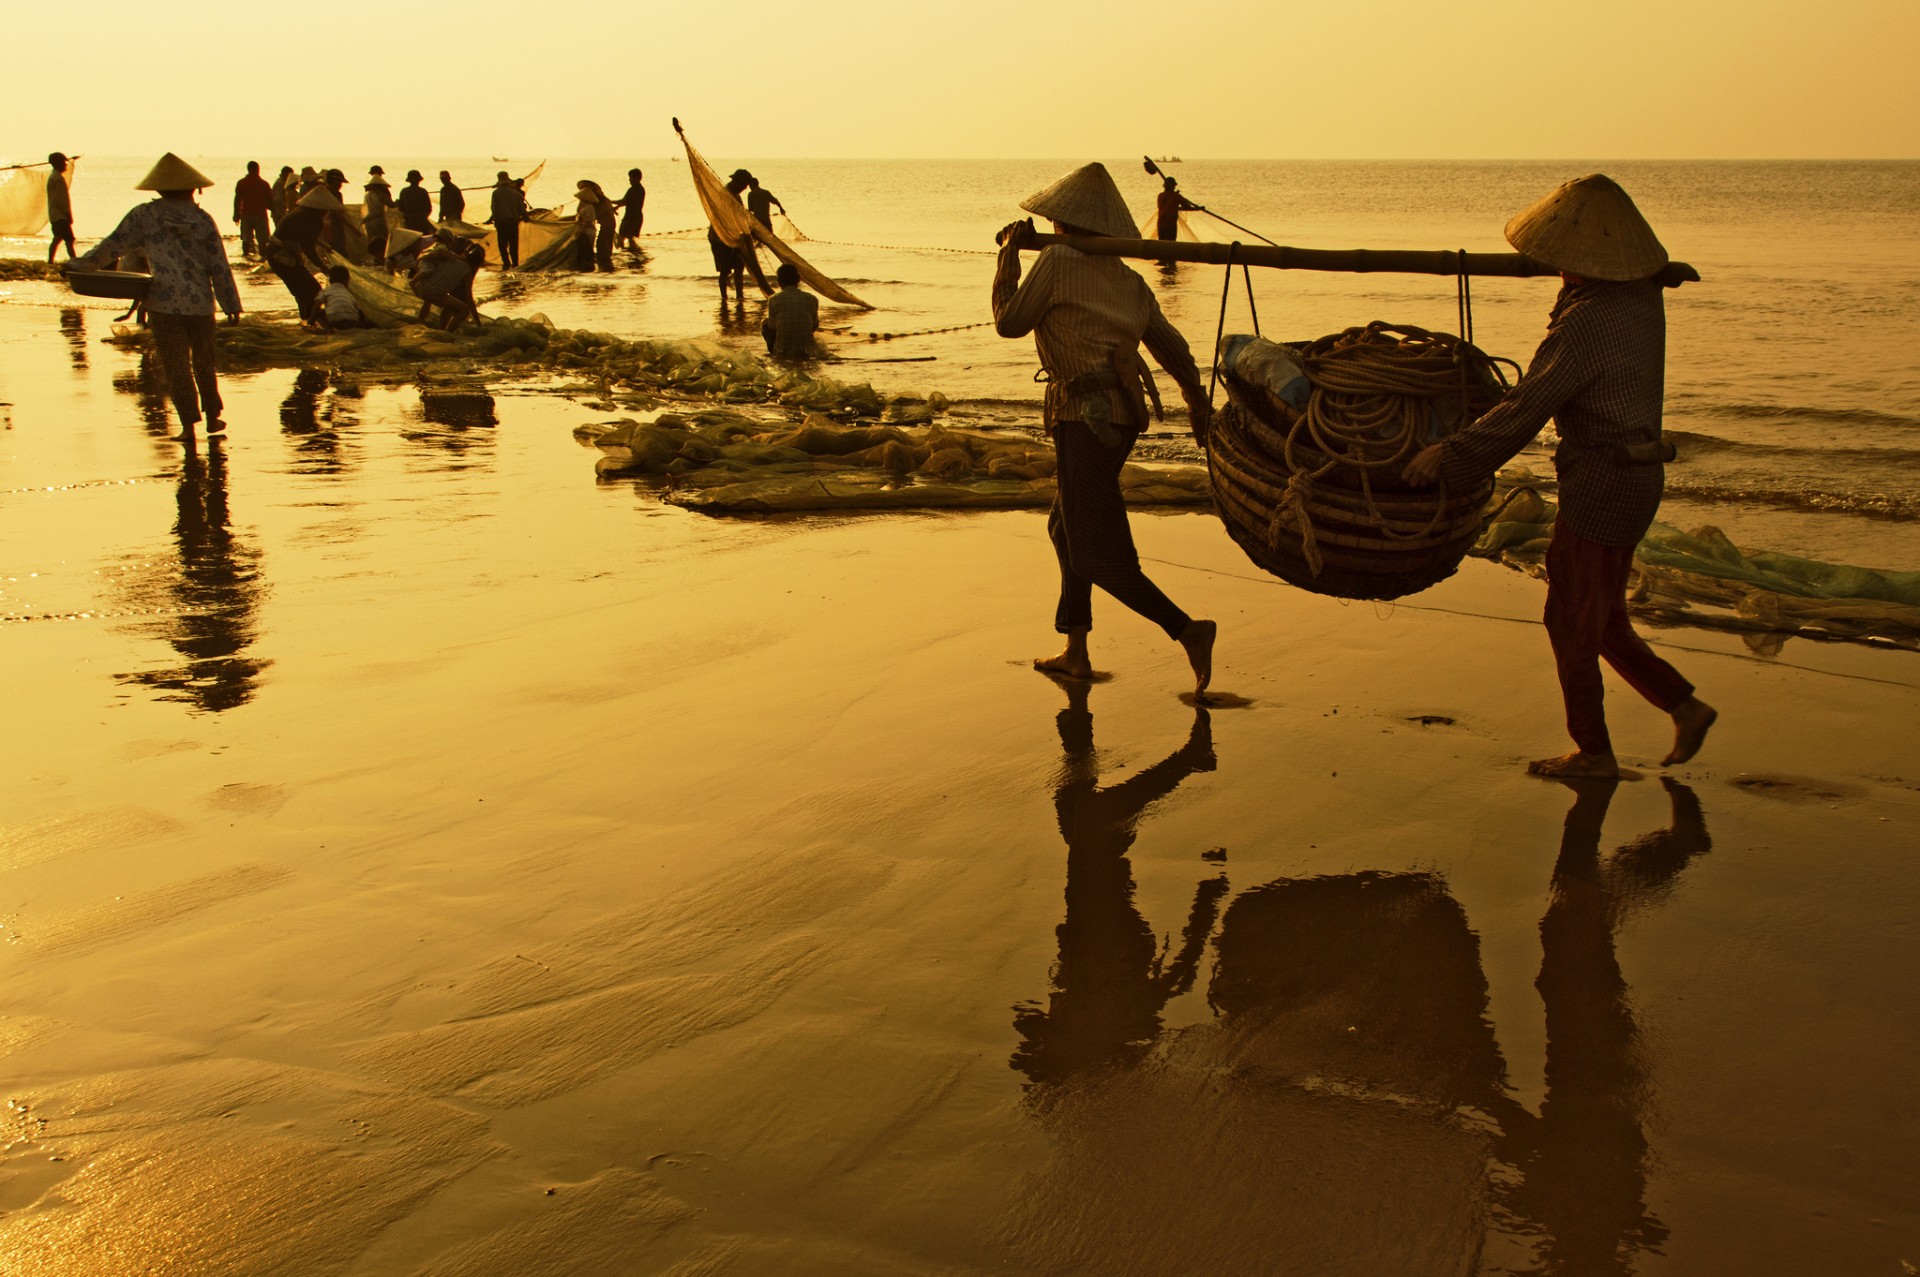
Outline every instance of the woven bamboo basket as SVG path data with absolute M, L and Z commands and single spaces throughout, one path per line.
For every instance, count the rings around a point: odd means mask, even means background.
M 1399 477 L 1404 457 L 1426 440 L 1357 446 L 1351 454 L 1331 455 L 1317 446 L 1301 414 L 1259 388 L 1225 375 L 1227 398 L 1210 427 L 1208 454 L 1216 508 L 1231 536 L 1256 565 L 1298 587 L 1326 596 L 1387 601 L 1420 591 L 1452 575 L 1480 533 L 1492 491 L 1491 477 L 1462 492 L 1446 483 L 1415 489 Z M 1441 438 L 1496 404 L 1506 390 L 1491 360 L 1473 351 L 1458 382 L 1420 405 Z M 1324 393 L 1310 357 L 1307 362 L 1316 397 Z M 1309 354 L 1334 338 L 1294 347 Z

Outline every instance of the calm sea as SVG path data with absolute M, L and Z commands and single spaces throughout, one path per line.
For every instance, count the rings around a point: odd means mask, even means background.
M 1920 162 L 1521 162 L 1489 163 L 1193 161 L 1168 166 L 1191 198 L 1279 242 L 1301 246 L 1502 250 L 1505 219 L 1562 179 L 1607 171 L 1630 190 L 1674 256 L 1698 266 L 1704 282 L 1669 293 L 1668 425 L 1682 448 L 1664 517 L 1686 526 L 1715 522 L 1746 544 L 1883 567 L 1920 567 Z M 800 161 L 709 155 L 720 171 L 746 165 L 784 202 L 810 260 L 876 306 L 873 313 L 829 306 L 823 314 L 848 362 L 832 373 L 892 390 L 942 391 L 965 418 L 1030 423 L 1038 401 L 1031 342 L 1000 340 L 979 324 L 986 318 L 994 230 L 1017 215 L 1017 201 L 1074 165 L 1071 161 Z M 501 293 L 492 308 L 628 336 L 710 339 L 757 347 L 757 314 L 719 306 L 703 237 L 661 234 L 618 275 L 515 277 L 480 288 Z M 1258 326 L 1271 337 L 1309 338 L 1374 319 L 1452 330 L 1457 326 L 1454 285 L 1447 279 L 1256 271 Z M 637 159 L 551 160 L 530 192 L 536 204 L 560 204 L 584 176 L 618 193 L 632 165 L 646 170 L 649 233 L 689 231 L 704 225 L 683 162 Z M 1540 338 L 1556 284 L 1546 280 L 1479 280 L 1474 287 L 1476 339 L 1488 351 L 1525 361 Z M 1221 304 L 1220 269 L 1141 267 L 1198 353 L 1210 351 Z M 81 239 L 100 236 L 138 196 L 131 188 L 151 160 L 82 160 L 74 189 Z M 483 187 L 497 168 L 526 173 L 541 157 L 494 160 L 379 157 L 395 183 L 411 164 Z M 224 223 L 244 159 L 196 158 L 222 184 L 202 200 Z M 1139 211 L 1159 187 L 1134 159 L 1106 161 Z M 246 288 L 255 310 L 285 306 L 285 291 L 265 275 Z M 1243 288 L 1228 297 L 1227 332 L 1254 327 Z M 14 302 L 44 305 L 43 286 L 12 285 Z M 1194 216 L 1202 238 L 1236 238 L 1223 224 Z M 358 183 L 370 159 L 334 159 Z M 34 252 L 31 242 L 0 242 L 8 256 Z M 922 334 L 869 342 L 865 334 Z

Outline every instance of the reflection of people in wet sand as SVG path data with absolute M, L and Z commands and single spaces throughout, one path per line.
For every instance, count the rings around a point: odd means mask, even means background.
M 1651 1088 L 1628 990 L 1615 950 L 1615 932 L 1633 910 L 1664 898 L 1687 863 L 1711 848 L 1699 800 L 1690 788 L 1667 781 L 1672 820 L 1667 828 L 1625 844 L 1603 862 L 1600 853 L 1602 825 L 1615 789 L 1614 781 L 1579 783 L 1565 826 L 1547 911 L 1541 922 L 1542 964 L 1537 984 L 1546 1014 L 1546 1095 L 1520 1167 L 1524 1176 L 1511 1205 L 1542 1228 L 1542 1270 L 1553 1273 L 1625 1273 L 1633 1250 L 1657 1249 L 1668 1233 L 1646 1205 L 1648 1145 L 1641 1123 Z
M 1093 675 L 1087 642 L 1092 623 L 1091 592 L 1095 584 L 1180 642 L 1195 674 L 1195 692 L 1204 692 L 1211 678 L 1216 622 L 1193 619 L 1156 586 L 1141 569 L 1120 487 L 1120 474 L 1148 418 L 1152 376 L 1138 350 L 1142 344 L 1177 381 L 1189 407 L 1194 435 L 1204 445 L 1210 408 L 1187 343 L 1166 319 L 1145 280 L 1116 258 L 1091 256 L 1057 244 L 1042 250 L 1023 283 L 1019 250 L 1028 245 L 1032 224 L 1024 220 L 1005 227 L 991 297 L 997 332 L 1006 338 L 1032 334 L 1048 381 L 1042 417 L 1057 453 L 1056 498 L 1047 524 L 1062 576 L 1054 628 L 1067 638 L 1061 654 L 1034 662 L 1045 673 L 1081 678 Z M 1130 212 L 1105 167 L 1093 162 L 1026 199 L 1021 208 L 1052 220 L 1058 233 L 1133 238 L 1137 233 Z
M 267 662 L 244 654 L 253 641 L 257 612 L 262 592 L 258 551 L 239 542 L 230 530 L 225 452 L 217 439 L 204 456 L 194 447 L 187 448 L 181 461 L 174 532 L 177 545 L 177 576 L 163 583 L 166 598 L 154 600 L 153 610 L 165 614 L 164 638 L 187 662 L 184 667 L 143 671 L 121 676 L 121 681 L 167 691 L 170 699 L 191 700 L 199 709 L 219 712 L 247 703 Z
M 1086 682 L 1063 683 L 1070 704 L 1055 719 L 1065 757 L 1054 794 L 1060 831 L 1067 844 L 1066 917 L 1058 929 L 1059 955 L 1047 1008 L 1026 1006 L 1015 1014 L 1022 1041 L 1012 1063 L 1036 1082 L 1061 1078 L 1077 1070 L 1145 1051 L 1160 1029 L 1160 1011 L 1170 999 L 1190 989 L 1227 882 L 1221 875 L 1200 882 L 1178 951 L 1169 962 L 1134 903 L 1134 884 L 1128 856 L 1146 808 L 1171 795 L 1188 776 L 1215 769 L 1209 713 L 1198 708 L 1187 741 L 1165 759 L 1118 784 L 1101 787 Z
M 1533 774 L 1573 778 L 1618 776 L 1619 770 L 1603 713 L 1602 656 L 1636 692 L 1671 716 L 1676 738 L 1662 765 L 1685 763 L 1699 751 L 1717 713 L 1695 696 L 1693 686 L 1633 631 L 1624 601 L 1634 553 L 1660 506 L 1669 447 L 1662 438 L 1665 348 L 1664 289 L 1655 274 L 1669 262 L 1666 251 L 1626 193 L 1606 176 L 1594 175 L 1563 185 L 1507 223 L 1507 238 L 1518 251 L 1560 270 L 1563 282 L 1545 337 L 1524 377 L 1508 396 L 1471 426 L 1419 452 L 1404 470 L 1410 484 L 1430 485 L 1445 472 L 1461 490 L 1493 473 L 1554 419 L 1561 440 L 1554 456 L 1561 503 L 1546 558 L 1548 586 L 1544 620 L 1559 671 L 1568 728 L 1577 752 L 1529 764 Z

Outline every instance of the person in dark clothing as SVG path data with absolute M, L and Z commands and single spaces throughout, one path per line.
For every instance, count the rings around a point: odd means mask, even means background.
M 815 355 L 815 337 L 818 327 L 819 306 L 817 297 L 801 288 L 800 270 L 791 263 L 782 263 L 776 274 L 779 290 L 768 301 L 761 331 L 770 356 L 792 359 L 805 359 Z
M 506 171 L 499 171 L 491 199 L 491 219 L 496 231 L 502 268 L 507 269 L 517 268 L 520 264 L 519 245 L 519 227 L 526 214 L 525 195 Z
M 267 243 L 265 254 L 268 266 L 287 285 L 303 321 L 311 318 L 312 303 L 322 290 L 313 275 L 314 268 L 324 272 L 330 268 L 320 247 L 329 214 L 340 210 L 344 206 L 323 187 L 317 187 L 301 198 L 282 221 L 278 230 Z
M 630 184 L 623 198 L 615 203 L 623 210 L 617 234 L 618 244 L 630 250 L 638 250 L 637 238 L 643 227 L 646 190 L 642 182 L 642 170 L 635 168 L 629 170 Z
M 1199 210 L 1199 206 L 1178 192 L 1176 180 L 1169 176 L 1163 178 L 1163 189 L 1157 198 L 1156 225 L 1156 238 L 1170 242 L 1178 237 L 1179 215 L 1182 211 Z
M 439 194 L 439 216 L 441 220 L 464 220 L 465 202 L 464 193 L 454 180 L 449 171 L 442 170 L 439 175 L 441 182 Z
M 65 243 L 70 261 L 76 252 L 73 228 L 69 181 L 67 175 L 69 160 L 63 153 L 55 152 L 49 155 L 50 172 L 46 185 L 46 198 L 51 237 L 47 262 L 52 263 L 61 244 Z
M 778 207 L 784 215 L 784 206 L 778 198 L 762 187 L 757 179 L 748 174 L 749 189 L 746 198 L 747 207 L 754 218 L 762 225 L 772 230 L 771 213 L 773 208 Z
M 392 189 L 377 165 L 372 171 L 365 188 L 363 228 L 367 239 L 367 254 L 374 263 L 384 261 L 389 220 L 389 212 L 393 207 Z
M 443 234 L 433 248 L 421 258 L 415 269 L 410 288 L 423 303 L 419 318 L 428 323 L 431 308 L 438 306 L 444 315 L 442 327 L 449 331 L 456 330 L 467 317 L 476 317 L 474 309 L 461 295 L 470 289 L 472 273 L 452 236 Z
M 418 169 L 408 171 L 405 185 L 395 198 L 395 205 L 401 215 L 403 226 L 422 234 L 432 233 L 432 197 L 421 184 L 424 176 Z
M 272 224 L 275 231 L 291 209 L 298 192 L 298 182 L 292 166 L 283 166 L 271 189 L 270 212 Z
M 234 194 L 233 221 L 240 227 L 243 256 L 251 258 L 263 253 L 265 244 L 271 233 L 269 218 L 272 206 L 273 188 L 261 175 L 258 161 L 248 161 L 246 176 L 237 182 Z
M 710 225 L 707 234 L 712 259 L 718 275 L 721 301 L 725 303 L 729 277 L 733 282 L 736 301 L 744 302 L 744 285 L 745 261 L 740 248 L 725 242 Z M 726 190 L 737 199 L 755 181 L 750 173 L 743 169 L 734 171 L 726 185 Z

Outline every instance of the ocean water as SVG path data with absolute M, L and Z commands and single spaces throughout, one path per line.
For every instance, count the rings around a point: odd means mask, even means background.
M 1670 292 L 1667 424 L 1681 450 L 1663 517 L 1686 526 L 1715 522 L 1744 544 L 1881 567 L 1920 566 L 1920 162 L 1613 162 L 1576 160 L 1491 163 L 1193 161 L 1170 167 L 1189 197 L 1279 242 L 1298 246 L 1502 250 L 1505 219 L 1558 182 L 1590 171 L 1608 171 L 1632 193 L 1673 255 L 1698 267 L 1704 281 Z M 722 171 L 746 165 L 785 203 L 803 253 L 877 309 L 824 308 L 839 375 L 890 390 L 942 391 L 963 419 L 1026 425 L 1038 414 L 1032 342 L 1000 340 L 986 323 L 995 229 L 1017 216 L 1019 200 L 1072 166 L 1073 161 L 795 161 L 709 155 Z M 563 203 L 581 176 L 622 191 L 627 167 L 643 167 L 649 191 L 646 252 L 613 275 L 514 276 L 480 285 L 492 308 L 628 336 L 710 339 L 756 349 L 758 309 L 719 304 L 687 166 L 670 159 L 552 159 L 530 191 L 535 204 Z M 1458 327 L 1454 282 L 1440 278 L 1255 271 L 1253 305 L 1237 282 L 1226 300 L 1227 332 L 1259 330 L 1284 339 L 1308 338 L 1377 319 L 1450 330 Z M 1473 286 L 1475 338 L 1487 351 L 1525 361 L 1543 333 L 1554 281 L 1478 279 Z M 1222 270 L 1211 266 L 1139 266 L 1204 363 L 1220 321 Z M 100 236 L 139 195 L 131 189 L 150 159 L 82 159 L 74 189 L 81 241 Z M 496 168 L 527 172 L 539 159 L 380 157 L 395 182 L 411 163 L 483 187 Z M 243 159 L 195 158 L 221 184 L 202 199 L 224 224 Z M 1106 161 L 1134 205 L 1144 212 L 1159 185 L 1135 160 Z M 284 308 L 287 295 L 269 274 L 245 283 L 249 308 Z M 30 305 L 73 304 L 53 286 L 7 285 L 7 301 Z M 1238 238 L 1226 225 L 1197 214 L 1189 220 L 1204 239 Z M 359 181 L 370 159 L 332 160 Z M 9 239 L 0 254 L 29 256 L 35 243 Z M 1523 459 L 1544 472 L 1547 441 Z

